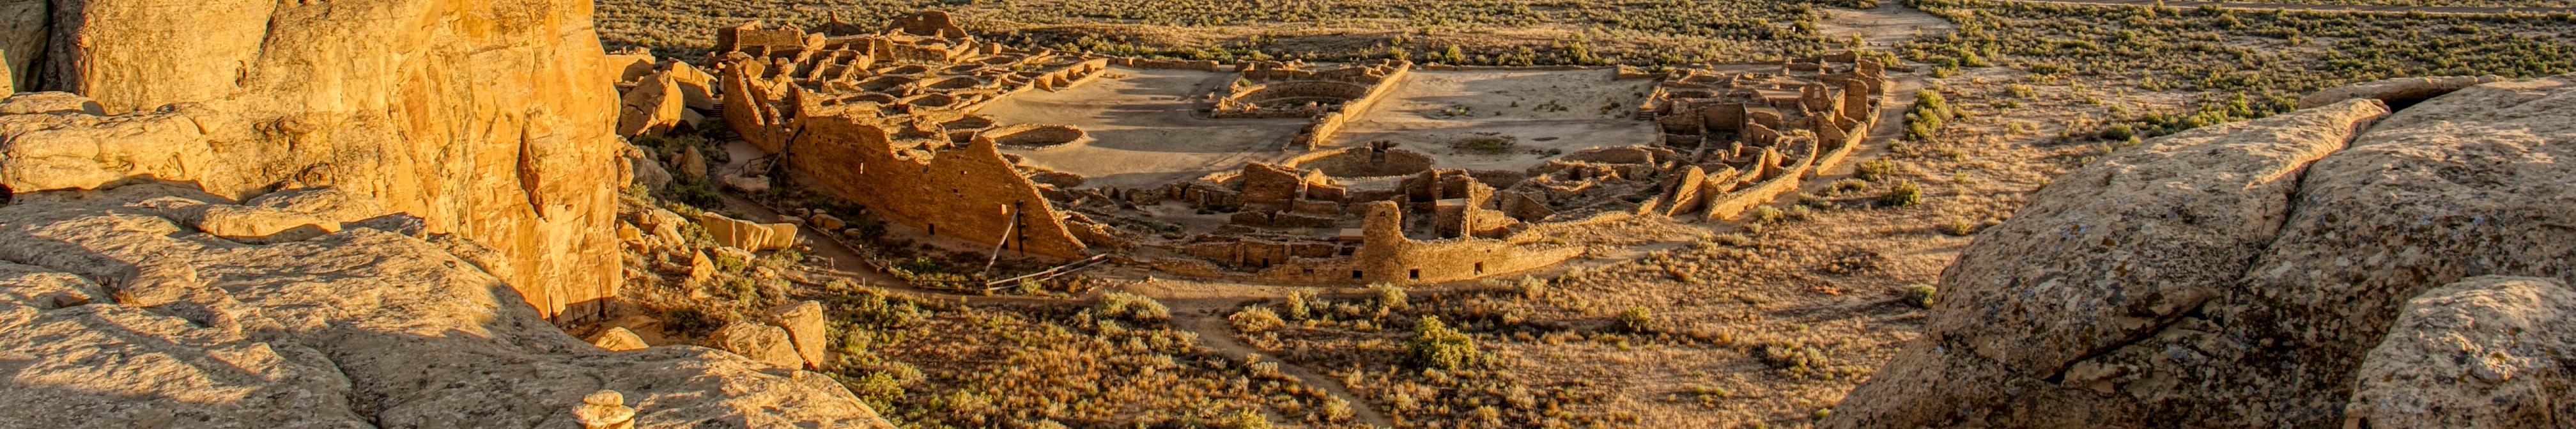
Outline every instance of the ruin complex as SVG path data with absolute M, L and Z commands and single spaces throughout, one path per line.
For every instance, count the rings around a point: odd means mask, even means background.
M 1570 152 L 1549 152 L 1526 167 L 1444 166 L 1444 157 L 1390 141 L 1352 141 L 1343 129 L 1387 112 L 1373 108 L 1419 73 L 1445 73 L 1396 59 L 1347 64 L 1262 61 L 1231 65 L 1022 49 L 974 39 L 939 12 L 926 12 L 873 32 L 836 21 L 805 30 L 754 23 L 721 31 L 713 54 L 724 121 L 783 168 L 781 174 L 823 194 L 861 204 L 891 223 L 921 232 L 1031 255 L 1068 259 L 1113 252 L 1120 260 L 1182 275 L 1287 284 L 1421 283 L 1465 280 L 1544 267 L 1581 255 L 1582 249 L 1549 237 L 1589 225 L 1643 215 L 1725 220 L 1797 188 L 1799 181 L 1846 159 L 1875 123 L 1888 80 L 1879 62 L 1847 53 L 1780 62 L 1648 73 L 1623 69 L 1615 77 L 1660 79 L 1629 114 L 1660 132 L 1642 141 L 1589 142 Z M 1077 124 L 1009 123 L 982 109 L 1034 93 L 1068 91 L 1103 80 L 1163 70 L 1205 74 L 1224 83 L 1192 89 L 1184 122 L 1211 126 L 1284 117 L 1309 121 L 1281 140 L 1251 146 L 1273 148 L 1190 178 L 1145 186 L 1092 183 L 1084 175 L 1047 168 L 1040 162 L 1070 151 L 1140 146 L 1093 135 Z

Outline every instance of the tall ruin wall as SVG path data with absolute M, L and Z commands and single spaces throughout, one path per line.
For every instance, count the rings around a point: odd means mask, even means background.
M 1042 195 L 1036 183 L 1019 174 L 990 139 L 981 139 L 960 148 L 934 153 L 908 150 L 898 153 L 882 128 L 843 117 L 801 117 L 802 133 L 786 144 L 793 148 L 782 157 L 800 181 L 827 194 L 863 205 L 891 222 L 923 230 L 930 235 L 954 237 L 980 243 L 998 244 L 1005 249 L 1065 259 L 1084 257 L 1086 247 L 1066 226 L 1063 215 Z

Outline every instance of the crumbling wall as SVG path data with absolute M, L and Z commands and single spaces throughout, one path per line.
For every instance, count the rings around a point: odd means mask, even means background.
M 934 235 L 956 237 L 980 243 L 997 243 L 1010 250 L 1067 259 L 1084 257 L 1086 247 L 1067 227 L 1062 214 L 1041 194 L 1036 184 L 1018 173 L 990 140 L 979 140 L 962 148 L 931 154 L 897 152 L 883 129 L 846 117 L 807 117 L 799 119 L 804 131 L 790 143 L 793 149 L 784 156 L 792 173 L 817 190 L 870 207 L 888 221 L 916 228 Z

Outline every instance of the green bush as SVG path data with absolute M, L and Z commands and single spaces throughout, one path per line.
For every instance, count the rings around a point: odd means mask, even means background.
M 1870 181 L 1892 178 L 1897 169 L 1897 164 L 1892 161 L 1884 159 L 1874 159 L 1858 164 L 1854 172 L 1853 177 L 1861 180 Z
M 1903 302 L 1916 307 L 1928 309 L 1934 302 L 1935 295 L 1937 290 L 1934 286 L 1926 284 L 1915 284 L 1904 287 Z
M 1901 181 L 1890 187 L 1888 192 L 1879 197 L 1879 205 L 1886 207 L 1902 207 L 1916 205 L 1922 201 L 1921 190 L 1919 185 L 1911 181 Z
M 1414 333 L 1408 342 L 1407 362 L 1417 369 L 1453 370 L 1467 367 L 1481 360 L 1481 354 L 1473 338 L 1466 334 L 1449 328 L 1434 316 L 1423 316 L 1416 325 Z
M 1618 325 L 1621 331 L 1632 333 L 1646 333 L 1653 332 L 1655 320 L 1649 309 L 1641 306 L 1629 306 L 1618 315 Z
M 1387 283 L 1378 283 L 1370 286 L 1370 292 L 1373 298 L 1373 303 L 1378 306 L 1380 310 L 1391 311 L 1402 310 L 1408 307 L 1408 294 L 1403 288 Z

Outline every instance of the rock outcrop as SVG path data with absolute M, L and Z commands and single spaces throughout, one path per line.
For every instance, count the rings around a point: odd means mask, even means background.
M 2345 410 L 2349 427 L 2388 428 L 2535 428 L 2568 425 L 2563 416 L 2576 408 L 2576 395 L 2568 395 L 2576 382 L 2576 318 L 2576 293 L 2557 280 L 2525 277 L 2477 277 L 2428 291 L 2409 301 L 2383 341 L 2370 351 L 2353 378 L 2359 382 Z
M 2442 427 L 2512 423 L 2524 413 L 2576 413 L 2568 404 L 2506 391 L 2547 384 L 2436 386 L 2437 374 L 2477 374 L 2486 359 L 2412 357 L 2429 335 L 2441 336 L 2441 347 L 2527 345 L 2501 355 L 2530 360 L 2570 345 L 2554 332 L 2500 338 L 2515 323 L 2543 328 L 2568 324 L 2555 288 L 2576 275 L 2576 194 L 2576 173 L 2559 160 L 2576 158 L 2576 76 L 2472 85 L 2381 117 L 2380 97 L 2356 97 L 2267 119 L 2199 129 L 2150 141 L 2053 181 L 2024 211 L 1986 232 L 1945 273 L 1925 334 L 1843 400 L 1825 425 L 1830 427 L 2321 427 L 2366 420 L 2374 427 Z M 2517 308 L 2528 319 L 2465 327 L 2400 320 L 2485 311 L 2478 308 Z M 2476 276 L 2533 276 L 2543 280 L 2466 282 L 2449 292 L 2426 292 Z M 2536 297 L 2515 302 L 2467 303 L 2461 295 Z M 2425 405 L 2485 401 L 2479 407 L 2431 409 Z M 2442 328 L 2481 333 L 2427 333 Z
M 701 347 L 671 346 L 616 352 L 600 349 L 557 330 L 479 263 L 472 243 L 441 235 L 423 239 L 351 223 L 334 233 L 260 246 L 209 235 L 167 215 L 173 207 L 241 207 L 218 195 L 158 183 L 129 185 L 99 192 L 22 193 L 17 203 L 0 208 L 0 368 L 15 376 L 0 378 L 1 427 L 261 427 L 300 428 L 427 427 L 575 427 L 585 396 L 601 390 L 623 391 L 636 427 L 890 427 L 832 379 Z M 266 208 L 321 219 L 339 218 L 322 204 L 282 204 Z M 616 420 L 616 413 L 592 413 L 603 421 Z
M 141 176 L 200 184 L 210 193 L 240 201 L 273 189 L 329 185 L 382 199 L 390 210 L 414 215 L 433 233 L 453 233 L 487 244 L 519 269 L 501 274 L 545 315 L 595 316 L 620 282 L 612 222 L 619 146 L 613 134 L 619 104 L 585 2 L 558 0 L 371 0 L 319 2 L 124 0 L 52 1 L 40 57 L 28 59 L 40 89 L 78 93 L 102 107 L 95 113 L 0 116 L 0 183 L 21 191 L 97 189 Z M 0 10 L 25 9 L 24 2 L 0 0 Z M 0 44 L 14 67 L 22 56 Z

